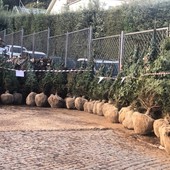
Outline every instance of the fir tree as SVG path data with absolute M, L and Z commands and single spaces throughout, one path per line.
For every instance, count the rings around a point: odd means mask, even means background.
M 157 59 L 159 50 L 158 46 L 157 37 L 157 33 L 156 28 L 154 28 L 152 37 L 151 42 L 151 48 L 150 46 L 151 49 L 150 50 L 148 62 L 151 63 Z
M 46 71 L 48 72 L 45 72 L 44 76 L 42 78 L 39 83 L 40 88 L 46 95 L 50 95 L 51 94 L 51 90 L 53 86 L 53 77 L 51 72 L 50 71 Z
M 170 101 L 168 97 L 166 97 L 170 95 L 170 79 L 169 81 L 170 75 L 167 74 L 163 75 L 155 75 L 157 74 L 150 76 L 141 76 L 139 80 L 140 82 L 140 86 L 138 96 L 139 101 L 142 106 L 146 109 L 147 113 L 151 113 L 152 111 L 152 109 L 162 110 L 163 113 L 166 114 L 170 112 Z M 170 63 L 169 59 L 170 55 L 170 51 L 169 50 L 165 50 L 166 48 L 166 43 L 163 43 L 161 54 L 157 55 L 157 58 L 154 58 L 153 62 L 151 63 L 150 72 L 155 73 L 166 72 L 164 73 L 169 72 L 170 68 Z
M 8 70 L 4 72 L 3 82 L 4 84 L 4 89 L 7 90 L 9 90 L 12 94 L 14 91 L 18 91 L 19 83 L 16 76 L 14 71 L 8 71 Z
M 33 91 L 37 91 L 38 89 L 38 83 L 36 75 L 34 71 L 30 71 L 26 73 L 26 77 L 25 88 L 28 90 L 25 90 L 30 92 Z M 28 68 L 27 66 L 28 70 L 32 70 L 33 68 L 31 64 L 30 63 L 29 61 L 28 64 Z

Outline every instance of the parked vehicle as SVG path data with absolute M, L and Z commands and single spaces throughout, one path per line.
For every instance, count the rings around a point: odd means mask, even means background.
M 30 59 L 38 59 L 47 58 L 47 55 L 46 54 L 42 52 L 36 51 L 32 52 L 34 51 L 25 51 L 22 53 L 22 57 L 28 57 Z
M 3 54 L 5 50 L 5 48 L 1 47 L 0 48 L 0 55 L 4 55 Z
M 44 52 L 34 51 L 24 51 L 22 54 L 21 58 L 20 58 L 21 60 L 30 61 L 32 68 L 32 69 L 37 70 L 45 70 L 50 69 L 51 66 L 50 65 L 51 61 Z
M 3 51 L 5 56 L 6 56 L 10 58 L 16 57 L 20 57 L 22 53 L 23 52 L 28 50 L 24 47 L 19 46 L 15 45 L 7 45 L 4 47 L 4 51 Z
M 113 77 L 116 76 L 117 76 L 119 69 L 119 61 L 117 60 L 108 60 L 98 59 L 94 59 L 93 62 L 94 67 L 93 67 L 94 69 L 94 71 L 95 73 L 99 72 L 102 68 L 103 70 L 101 71 L 105 73 L 102 73 L 106 76 L 108 76 L 108 75 Z M 86 68 L 88 64 L 88 59 L 86 58 L 79 58 L 77 61 L 77 67 L 79 67 Z
M 55 67 L 60 68 L 65 67 L 65 59 L 64 58 L 55 56 L 56 57 L 50 57 L 52 66 Z M 67 58 L 66 65 L 68 66 L 65 68 L 70 69 L 75 69 L 76 67 L 76 61 L 70 58 Z

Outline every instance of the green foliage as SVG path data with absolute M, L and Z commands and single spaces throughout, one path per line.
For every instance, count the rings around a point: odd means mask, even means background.
M 170 95 L 170 80 L 170 75 L 164 75 L 160 76 L 154 76 L 154 82 L 160 82 L 158 83 L 160 84 L 155 87 L 153 87 L 154 91 L 155 91 L 161 96 L 158 99 L 160 100 L 162 108 L 165 113 L 170 112 L 170 107 L 169 109 L 170 103 L 170 101 L 168 96 Z M 170 55 L 170 51 L 165 50 L 166 48 L 166 43 L 163 43 L 163 50 L 159 56 L 153 63 L 151 69 L 151 71 L 155 73 L 158 72 L 169 72 L 170 68 L 170 60 L 169 62 Z M 165 40 L 165 42 L 168 42 L 168 40 Z
M 124 106 L 128 106 L 136 100 L 138 94 L 139 82 L 137 78 L 130 76 L 130 75 L 126 77 L 121 77 L 123 76 L 119 75 L 116 80 L 115 80 L 110 88 L 109 94 L 109 98 L 113 99 L 115 102 L 116 107 L 120 108 L 119 109 Z
M 170 55 L 170 51 L 166 51 L 162 54 L 160 54 L 159 58 L 153 62 L 151 69 L 152 72 L 166 72 L 170 70 L 170 60 L 169 59 Z
M 117 78 L 112 85 L 110 89 L 109 97 L 115 100 L 115 102 L 118 108 L 131 104 L 138 109 L 141 108 L 146 111 L 150 111 L 150 109 L 157 108 L 161 109 L 165 113 L 170 112 L 170 99 L 166 96 L 170 96 L 170 75 L 154 76 L 145 75 L 146 72 L 151 73 L 164 72 L 169 72 L 170 68 L 170 60 L 169 62 L 170 55 L 170 51 L 166 50 L 169 42 L 168 40 L 163 41 L 162 50 L 159 56 L 157 52 L 156 36 L 156 32 L 154 32 L 152 41 L 149 54 L 149 59 L 144 62 L 143 59 L 146 55 L 144 53 L 140 53 L 138 47 L 135 48 L 134 53 L 131 57 L 130 60 L 125 63 L 123 70 Z M 146 67 L 150 69 L 146 71 Z
M 8 28 L 9 24 L 9 18 L 6 16 L 11 16 L 11 12 L 8 12 L 1 9 L 0 12 L 0 32 L 2 30 L 6 30 L 4 29 Z
M 165 77 L 158 77 L 154 76 L 156 77 L 147 77 L 141 78 L 141 86 L 140 90 L 138 94 L 138 99 L 142 106 L 147 110 L 153 108 L 161 108 L 163 112 L 165 112 L 170 111 L 169 108 L 170 110 L 169 104 L 170 106 L 170 100 L 166 97 L 169 96 L 170 92 L 169 87 L 170 89 L 170 83 L 169 78 Z
M 31 72 L 27 72 L 26 75 L 25 85 L 26 91 L 30 91 L 28 92 L 34 91 L 38 91 L 38 83 L 37 78 L 35 72 L 29 71 Z M 31 66 L 30 63 L 28 63 L 28 67 L 27 67 L 30 71 L 32 68 Z
M 151 47 L 148 59 L 148 62 L 151 63 L 155 60 L 157 59 L 159 49 L 157 43 L 158 45 L 157 40 L 157 34 L 156 29 L 154 29 L 153 34 L 151 41 L 151 46 L 149 47 Z
M 22 0 L 22 1 L 25 6 L 34 7 L 38 7 L 47 8 L 51 0 L 39 0 L 39 2 L 37 5 L 37 0 Z M 9 6 L 8 9 L 11 10 L 12 10 L 14 6 L 18 6 L 19 4 L 19 0 L 2 0 L 4 5 L 8 5 Z
M 13 9 L 13 7 L 19 4 L 19 0 L 14 0 L 16 1 L 12 0 L 3 0 L 4 7 L 6 5 L 8 5 L 8 9 L 11 10 Z
M 156 79 L 153 77 L 141 77 L 140 80 L 141 78 L 140 82 L 141 80 L 141 85 L 140 89 L 138 93 L 138 99 L 141 103 L 144 108 L 146 109 L 151 108 L 155 106 L 160 106 L 160 100 L 159 102 L 162 93 L 163 91 L 162 87 L 161 86 L 161 80 L 157 79 Z
M 76 89 L 76 75 L 73 71 L 72 73 L 69 73 L 67 77 L 67 81 L 68 81 L 66 86 L 69 94 L 71 94 L 73 97 L 75 95 Z
M 26 86 L 32 89 L 36 84 L 38 82 L 42 90 L 48 93 L 52 91 L 55 92 L 68 92 L 74 95 L 84 95 L 94 99 L 106 99 L 113 98 L 118 108 L 131 104 L 135 101 L 146 110 L 153 107 L 158 107 L 162 108 L 164 112 L 170 112 L 170 101 L 168 96 L 170 96 L 170 86 L 169 75 L 159 76 L 143 76 L 147 72 L 166 72 L 170 70 L 170 39 L 165 40 L 161 46 L 162 52 L 158 55 L 158 49 L 156 28 L 154 30 L 153 35 L 148 55 L 143 51 L 139 51 L 139 47 L 135 46 L 133 54 L 130 56 L 129 60 L 124 63 L 122 72 L 118 76 L 116 80 L 104 80 L 99 83 L 99 76 L 105 76 L 101 67 L 101 69 L 95 78 L 91 71 L 76 73 L 78 74 L 72 73 L 67 74 L 65 73 L 57 73 L 46 72 L 40 79 L 37 75 L 39 81 L 36 81 L 36 77 L 34 73 L 27 74 Z M 54 15 L 35 15 L 33 14 L 29 15 L 13 16 L 9 15 L 3 11 L 0 11 L 0 30 L 7 28 L 9 28 L 15 31 L 24 28 L 25 34 L 29 34 L 31 33 L 44 30 L 50 27 L 51 31 L 51 35 L 58 35 L 91 26 L 93 27 L 93 37 L 98 37 L 102 36 L 120 34 L 121 30 L 125 30 L 127 32 L 149 29 L 153 29 L 153 24 L 159 27 L 168 26 L 170 15 L 169 11 L 170 5 L 170 1 L 156 1 L 152 0 L 150 1 L 145 0 L 141 1 L 136 1 L 127 5 L 106 11 L 102 11 L 100 8 L 100 4 L 95 5 L 93 4 L 89 4 L 89 10 L 84 10 L 77 12 L 70 12 L 68 11 L 62 14 Z M 5 88 L 8 89 L 14 88 L 13 82 L 16 82 L 12 73 L 2 72 L 3 78 L 3 83 Z M 146 56 L 147 60 L 143 61 Z
M 151 77 L 149 76 L 141 76 L 140 79 L 141 83 L 139 84 L 142 86 L 140 86 L 138 94 L 138 98 L 142 106 L 148 110 L 148 109 L 157 107 L 161 108 L 164 113 L 170 112 L 170 101 L 168 97 L 166 97 L 170 95 L 170 80 L 169 82 L 170 75 L 163 75 L 163 73 L 161 77 L 161 75 L 157 76 L 157 75 Z M 170 55 L 170 51 L 165 50 L 166 48 L 166 43 L 163 42 L 163 45 L 160 45 L 163 47 L 161 53 L 155 58 L 156 55 L 153 55 L 153 60 L 150 60 L 149 63 L 150 67 L 149 71 L 152 73 L 169 72 L 170 68 L 170 63 L 169 59 Z M 168 42 L 168 40 L 165 40 L 165 42 Z
M 14 66 L 11 62 L 7 61 L 7 59 L 2 55 L 0 58 L 0 67 L 1 65 L 2 69 L 0 69 L 0 85 L 1 89 L 5 90 L 9 90 L 12 94 L 14 91 L 18 91 L 21 90 L 20 87 L 20 80 L 17 76 L 16 78 L 16 72 L 12 70 L 8 70 L 4 68 L 6 68 L 13 69 L 14 67 Z
M 145 64 L 144 63 L 143 59 L 145 55 L 145 52 L 144 51 L 140 52 L 140 50 L 138 46 L 136 46 L 135 45 L 134 50 L 133 54 L 129 57 L 129 59 L 124 62 L 123 68 L 123 72 L 121 74 L 124 76 L 128 76 L 137 77 L 141 74 L 142 74 L 144 70 L 143 69 Z
M 29 34 L 35 31 L 41 31 L 49 27 L 51 30 L 51 35 L 60 35 L 64 33 L 73 31 L 91 26 L 93 27 L 94 34 L 92 36 L 96 37 L 120 34 L 120 33 L 123 30 L 127 32 L 143 30 L 149 29 L 153 29 L 153 24 L 154 26 L 156 21 L 156 27 L 161 27 L 168 26 L 170 15 L 169 11 L 170 5 L 170 1 L 165 2 L 141 1 L 140 2 L 132 3 L 115 8 L 107 10 L 108 11 L 103 11 L 100 4 L 98 5 L 92 5 L 89 9 L 85 9 L 81 11 L 75 12 L 66 12 L 61 14 L 53 15 L 36 15 L 32 14 L 28 15 L 22 15 L 12 16 L 8 14 L 0 18 L 1 22 L 5 24 L 0 25 L 0 30 L 7 28 L 9 28 L 15 31 L 24 28 L 25 34 Z
M 74 78 L 73 82 L 74 86 L 73 84 L 72 88 L 70 88 L 71 86 L 69 85 L 71 85 L 69 82 L 68 86 L 71 91 L 71 94 L 74 93 L 74 95 L 81 96 L 85 96 L 89 97 L 89 92 L 90 86 L 91 88 L 90 82 L 92 82 L 93 78 L 93 74 L 90 69 L 89 70 L 84 72 L 80 72 L 76 73 L 77 74 L 72 77 L 73 78 Z
M 2 11 L 3 7 L 3 2 L 4 1 L 0 0 L 0 8 Z
M 67 73 L 55 73 L 51 76 L 53 76 L 52 79 L 53 88 L 53 92 L 56 93 L 57 91 L 57 94 L 63 97 L 65 97 L 67 93 L 67 87 L 66 89 L 67 79 Z
M 109 79 L 105 79 L 100 82 L 99 81 L 99 77 L 95 77 L 91 83 L 90 84 L 89 92 L 89 96 L 91 99 L 98 100 L 102 100 L 102 99 L 106 100 L 110 99 L 108 98 L 109 90 L 109 89 L 113 82 L 113 80 L 108 78 Z
M 39 82 L 39 87 L 41 90 L 42 91 L 47 95 L 50 94 L 51 90 L 53 86 L 53 82 L 52 84 L 53 80 L 53 77 L 51 72 L 45 72 L 43 76 L 42 76 L 40 81 Z
M 144 70 L 144 61 L 143 63 L 144 52 L 140 53 L 138 46 L 135 46 L 134 51 L 134 53 L 130 56 L 129 60 L 126 61 L 123 66 L 123 70 L 118 76 L 116 80 L 115 80 L 110 88 L 109 94 L 109 98 L 110 98 L 114 99 L 116 106 L 119 108 L 130 105 L 132 103 L 137 99 L 139 90 L 141 85 L 141 81 L 139 81 L 140 76 L 143 74 Z
M 170 37 L 169 37 L 165 39 L 162 44 L 161 49 L 162 47 L 162 52 L 166 51 L 170 51 Z
M 8 90 L 12 93 L 15 91 L 17 91 L 19 86 L 19 83 L 15 74 L 15 72 L 11 71 L 9 72 L 4 72 L 3 80 L 4 84 L 4 89 L 7 90 Z

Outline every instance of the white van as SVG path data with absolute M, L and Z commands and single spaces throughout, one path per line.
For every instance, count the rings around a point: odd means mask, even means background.
M 10 58 L 15 57 L 20 57 L 22 52 L 26 51 L 28 50 L 24 47 L 19 46 L 15 45 L 6 45 L 4 48 L 4 54 Z
M 24 51 L 22 55 L 23 56 L 29 57 L 29 59 L 36 59 L 47 58 L 47 56 L 44 52 L 34 51 L 35 52 L 31 51 Z

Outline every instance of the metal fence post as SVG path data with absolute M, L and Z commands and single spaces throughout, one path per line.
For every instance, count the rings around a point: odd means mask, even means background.
M 23 49 L 23 39 L 24 33 L 24 29 L 22 27 L 21 34 L 21 55 L 22 57 Z
M 47 56 L 49 56 L 49 47 L 50 35 L 50 28 L 48 26 L 48 31 L 47 44 Z
M 14 32 L 12 32 L 12 41 L 11 39 L 12 45 L 11 43 L 12 47 L 12 58 L 13 56 L 13 51 L 14 39 Z
M 68 51 L 68 43 L 69 33 L 67 31 L 66 35 L 66 39 L 65 48 L 65 67 L 67 67 L 67 63 Z
M 170 22 L 168 25 L 167 33 L 167 37 L 170 37 Z
M 35 45 L 35 31 L 33 34 L 32 43 L 32 48 L 33 56 L 34 58 Z
M 89 31 L 88 44 L 88 61 L 92 60 L 91 59 L 92 45 L 92 33 L 93 29 L 92 31 L 92 26 L 89 27 Z
M 124 52 L 124 31 L 122 31 L 120 37 L 120 47 L 119 52 L 120 50 L 119 63 L 119 73 L 122 69 L 122 63 Z
M 4 39 L 3 39 L 5 43 L 6 46 L 6 38 L 7 30 L 5 28 L 4 33 Z

